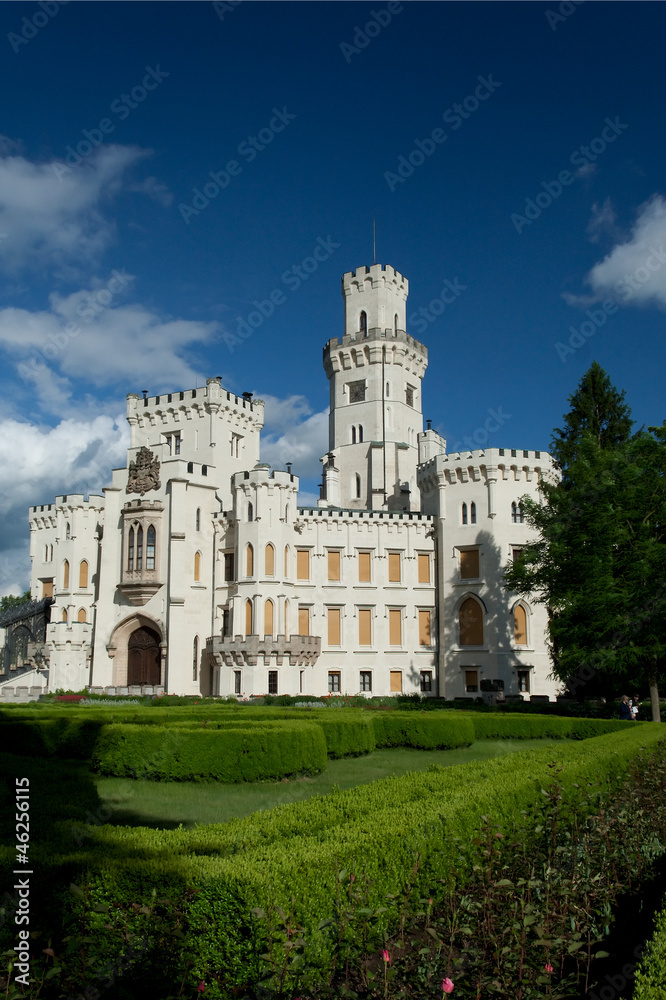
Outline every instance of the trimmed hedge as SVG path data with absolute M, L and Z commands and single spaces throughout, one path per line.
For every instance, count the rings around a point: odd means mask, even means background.
M 309 723 L 277 722 L 269 726 L 246 727 L 196 728 L 114 724 L 103 726 L 92 756 L 93 769 L 102 774 L 157 780 L 197 780 L 214 779 L 224 782 L 256 781 L 304 772 L 312 773 L 326 768 L 326 745 L 322 729 Z
M 32 718 L 5 720 L 0 720 L 0 752 L 15 754 L 32 757 L 51 757 L 56 756 L 84 760 L 89 760 L 104 721 L 98 718 L 63 715 L 55 718 Z
M 227 997 L 233 984 L 245 987 L 253 979 L 246 959 L 258 942 L 250 916 L 253 907 L 279 904 L 288 912 L 293 899 L 295 917 L 304 927 L 309 961 L 325 978 L 329 969 L 331 943 L 319 921 L 335 916 L 340 868 L 353 873 L 368 889 L 368 907 L 385 905 L 388 892 L 400 896 L 412 875 L 415 852 L 420 854 L 420 865 L 412 891 L 414 896 L 444 894 L 443 882 L 450 873 L 448 843 L 453 834 L 464 844 L 477 836 L 481 817 L 489 815 L 506 830 L 520 828 L 524 821 L 522 813 L 542 799 L 542 790 L 554 780 L 553 761 L 559 765 L 557 777 L 569 806 L 581 820 L 596 803 L 588 786 L 599 783 L 596 795 L 624 778 L 632 759 L 664 738 L 661 725 L 648 724 L 583 742 L 569 743 L 482 762 L 392 778 L 219 825 L 198 827 L 193 830 L 158 831 L 143 828 L 87 827 L 95 848 L 92 858 L 79 855 L 81 862 L 91 862 L 87 879 L 90 903 L 148 902 L 153 888 L 161 895 L 165 875 L 194 891 L 179 898 L 190 929 L 181 956 L 182 975 L 191 960 L 190 982 L 206 981 L 207 995 L 213 998 Z M 237 938 L 239 921 L 245 913 L 245 951 Z M 374 943 L 381 947 L 383 927 L 379 923 L 370 932 Z M 459 862 L 454 877 L 465 878 Z M 138 933 L 140 916 L 130 930 Z M 389 912 L 382 920 L 397 919 Z M 64 860 L 73 864 L 75 854 Z
M 654 934 L 648 943 L 646 951 L 642 957 L 636 973 L 633 1000 L 663 1000 L 666 980 L 666 905 L 656 917 Z
M 372 719 L 377 747 L 392 747 L 405 746 L 426 749 L 450 749 L 472 745 L 475 739 L 474 725 L 471 719 L 444 712 L 435 714 L 393 713 L 373 713 Z
M 529 716 L 513 715 L 509 716 L 470 713 L 468 717 L 472 721 L 476 739 L 567 739 L 582 740 L 618 731 L 623 731 L 628 723 L 618 720 L 589 719 L 570 717 L 546 716 L 533 715 Z

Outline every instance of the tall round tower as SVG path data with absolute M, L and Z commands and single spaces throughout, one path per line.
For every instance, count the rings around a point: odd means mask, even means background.
M 416 477 L 418 457 L 418 435 L 423 429 L 421 382 L 427 366 L 427 348 L 405 332 L 408 280 L 388 265 L 374 264 L 343 275 L 342 281 L 345 315 L 344 336 L 329 341 L 324 348 L 324 366 L 330 385 L 329 454 L 324 458 L 322 501 L 329 505 L 365 509 L 419 510 L 419 499 Z

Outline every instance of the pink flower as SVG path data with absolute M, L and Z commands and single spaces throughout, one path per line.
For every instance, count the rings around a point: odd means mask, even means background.
M 451 994 L 454 988 L 454 984 L 448 977 L 443 980 L 442 985 L 442 989 L 445 994 Z
M 202 981 L 201 981 L 198 987 L 198 990 L 196 990 L 200 993 L 203 993 L 205 990 L 204 982 Z
M 390 964 L 390 960 L 391 961 L 389 952 L 385 949 L 383 949 L 382 952 L 382 956 L 385 963 Z
M 550 974 L 553 973 L 554 969 L 553 967 L 550 963 L 546 963 L 544 967 L 545 971 L 545 972 Z

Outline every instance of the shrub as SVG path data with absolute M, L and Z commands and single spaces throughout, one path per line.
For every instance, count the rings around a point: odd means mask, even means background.
M 450 749 L 471 745 L 475 739 L 473 722 L 468 718 L 461 718 L 450 713 L 424 714 L 390 712 L 392 713 L 373 713 L 372 718 L 377 746 L 382 747 L 405 746 L 426 749 Z
M 655 931 L 639 964 L 636 974 L 633 1000 L 663 1000 L 666 964 L 666 906 L 657 916 L 655 924 Z
M 102 774 L 161 780 L 204 780 L 210 778 L 225 782 L 253 781 L 280 778 L 290 774 L 323 770 L 326 765 L 326 744 L 321 728 L 308 723 L 288 722 L 269 726 L 244 727 L 226 726 L 215 729 L 114 724 L 104 726 L 93 753 L 93 768 Z

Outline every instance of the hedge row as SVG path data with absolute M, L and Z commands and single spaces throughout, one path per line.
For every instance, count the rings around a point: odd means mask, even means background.
M 372 717 L 377 747 L 394 747 L 405 746 L 426 749 L 450 749 L 472 745 L 475 740 L 475 728 L 472 718 L 462 718 L 451 713 L 422 713 L 374 713 Z
M 665 905 L 656 918 L 654 934 L 648 943 L 646 951 L 642 957 L 636 972 L 633 1000 L 663 1000 L 665 992 L 666 974 L 666 900 Z
M 620 720 L 591 719 L 551 716 L 525 716 L 515 715 L 505 716 L 471 713 L 468 717 L 472 721 L 476 739 L 570 739 L 581 740 L 626 729 L 627 723 Z
M 622 780 L 635 756 L 664 737 L 660 725 L 648 724 L 582 742 L 564 744 L 478 763 L 407 775 L 273 810 L 227 824 L 172 831 L 111 827 L 89 827 L 86 831 L 96 846 L 87 879 L 90 903 L 148 902 L 153 888 L 163 896 L 165 878 L 173 892 L 180 886 L 179 902 L 188 920 L 188 940 L 181 956 L 183 973 L 190 960 L 192 982 L 205 981 L 209 997 L 227 997 L 232 986 L 249 984 L 248 957 L 257 942 L 251 915 L 252 907 L 280 904 L 287 912 L 293 904 L 297 921 L 304 926 L 310 966 L 321 970 L 322 979 L 329 968 L 331 942 L 319 921 L 335 917 L 340 868 L 355 873 L 360 885 L 367 885 L 369 907 L 385 905 L 388 892 L 400 896 L 412 874 L 415 852 L 421 857 L 412 892 L 415 899 L 422 895 L 443 896 L 446 877 L 465 878 L 461 867 L 449 872 L 449 839 L 453 834 L 464 844 L 476 837 L 482 817 L 489 815 L 506 830 L 516 830 L 554 777 L 553 762 L 558 762 L 557 779 L 579 820 L 596 804 L 588 785 Z M 381 945 L 383 927 L 378 923 L 371 932 L 374 944 Z M 212 976 L 219 977 L 226 985 L 218 988 Z M 133 933 L 142 931 L 139 915 Z M 73 864 L 75 855 L 62 860 Z
M 112 724 L 103 727 L 92 754 L 92 768 L 102 774 L 157 780 L 199 780 L 214 779 L 228 783 L 282 778 L 287 775 L 304 772 L 313 773 L 326 768 L 326 743 L 321 728 L 310 723 L 292 722 L 276 723 L 269 726 L 205 728 L 174 727 Z

